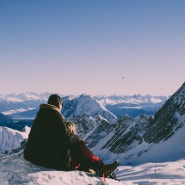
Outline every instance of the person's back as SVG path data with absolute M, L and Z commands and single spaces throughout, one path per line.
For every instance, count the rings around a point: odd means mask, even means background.
M 36 164 L 47 167 L 52 168 L 64 170 L 66 170 L 68 166 L 69 161 L 68 160 L 68 151 L 66 129 L 64 122 L 64 120 L 60 112 L 61 101 L 58 96 L 59 95 L 51 95 L 51 101 L 53 97 L 53 99 L 57 99 L 58 97 L 59 104 L 56 104 L 56 102 L 50 101 L 48 99 L 48 104 L 42 104 L 40 105 L 40 109 L 33 123 L 29 136 L 24 152 L 24 158 L 29 161 Z M 51 105 L 54 104 L 56 105 Z

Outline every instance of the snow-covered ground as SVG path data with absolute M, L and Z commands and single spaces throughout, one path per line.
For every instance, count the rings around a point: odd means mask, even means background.
M 185 185 L 185 159 L 173 162 L 157 163 L 147 163 L 135 166 L 119 166 L 116 172 L 117 176 L 121 181 L 116 181 L 108 178 L 104 179 L 84 172 L 78 171 L 69 171 L 67 172 L 48 169 L 34 165 L 28 162 L 23 159 L 22 154 L 16 154 L 10 156 L 6 158 L 1 159 L 0 164 L 0 185 L 100 185 L 104 184 L 113 185 Z
M 22 150 L 18 151 L 20 152 L 9 155 L 4 155 L 0 156 L 0 185 L 101 185 L 105 184 L 112 185 L 185 185 L 185 160 L 184 155 L 177 155 L 181 157 L 181 159 L 176 161 L 176 157 L 171 158 L 171 163 L 168 159 L 170 155 L 176 156 L 173 152 L 177 145 L 180 150 L 176 150 L 178 154 L 184 154 L 184 146 L 183 141 L 185 129 L 180 129 L 174 138 L 167 141 L 167 145 L 161 144 L 153 148 L 153 150 L 146 155 L 151 157 L 147 160 L 162 158 L 158 162 L 148 163 L 143 160 L 141 164 L 132 166 L 128 166 L 120 165 L 116 171 L 115 170 L 117 176 L 120 181 L 116 181 L 108 178 L 104 179 L 84 172 L 76 171 L 68 171 L 68 172 L 52 170 L 37 166 L 28 162 L 24 160 L 22 154 Z M 12 129 L 5 127 L 0 127 L 0 140 L 1 144 L 0 148 L 3 152 L 3 150 L 8 150 L 11 148 L 21 147 L 20 142 L 27 138 L 30 128 L 27 126 L 23 132 L 16 131 Z M 113 158 L 107 157 L 112 160 L 108 162 L 113 161 Z M 163 157 L 166 156 L 166 159 Z M 167 149 L 171 148 L 171 150 Z

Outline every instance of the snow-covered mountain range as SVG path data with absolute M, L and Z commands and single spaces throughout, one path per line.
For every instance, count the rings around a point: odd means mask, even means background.
M 168 97 L 162 96 L 153 96 L 147 95 L 143 96 L 139 95 L 129 96 L 92 96 L 83 94 L 76 96 L 65 96 L 61 95 L 63 102 L 64 106 L 62 112 L 67 120 L 74 118 L 80 115 L 86 114 L 94 118 L 102 117 L 110 123 L 115 123 L 120 116 L 127 114 L 133 117 L 135 117 L 142 114 L 147 115 L 154 115 L 159 108 L 164 104 Z M 11 128 L 21 130 L 26 125 L 31 126 L 33 120 L 38 112 L 38 108 L 41 103 L 46 103 L 50 93 L 39 94 L 28 92 L 29 93 L 17 94 L 9 94 L 0 96 L 0 126 L 7 126 Z M 3 124 L 6 122 L 5 117 L 8 118 L 9 115 L 9 123 Z M 16 124 L 13 123 L 16 122 Z
M 111 158 L 118 159 L 124 164 L 131 163 L 139 163 L 143 161 L 147 158 L 149 160 L 147 154 L 154 150 L 155 146 L 164 145 L 177 137 L 177 140 L 181 139 L 184 127 L 185 113 L 184 107 L 185 103 L 185 84 L 183 84 L 166 102 L 164 97 L 155 97 L 138 95 L 133 97 L 102 97 L 97 97 L 95 98 L 88 95 L 72 96 L 67 96 L 63 97 L 64 108 L 63 113 L 67 119 L 74 121 L 77 126 L 77 131 L 81 138 L 85 140 L 90 148 L 98 153 L 104 160 L 108 160 L 107 156 L 111 154 Z M 107 105 L 114 105 L 121 104 L 126 102 L 128 106 L 134 104 L 140 106 L 145 104 L 152 105 L 159 103 L 164 105 L 153 115 L 140 115 L 136 117 L 132 117 L 127 114 L 118 117 L 110 111 L 106 109 Z M 19 96 L 10 99 L 16 99 L 16 102 L 23 102 L 32 100 L 47 101 L 46 94 L 41 98 L 35 94 L 28 94 L 30 95 Z M 160 161 L 162 157 L 169 160 L 173 160 L 173 156 L 165 158 L 166 153 L 161 151 L 160 159 L 153 157 L 149 161 Z M 14 121 L 9 120 L 5 126 L 20 125 L 20 121 Z M 178 157 L 182 157 L 184 150 L 180 154 L 177 149 Z M 3 97 L 4 101 L 7 98 Z M 6 96 L 10 98 L 10 95 Z M 169 151 L 166 148 L 165 151 Z

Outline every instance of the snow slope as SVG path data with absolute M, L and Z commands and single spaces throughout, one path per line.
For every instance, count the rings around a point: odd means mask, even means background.
M 171 161 L 175 161 L 178 159 L 185 157 L 185 146 L 184 142 L 185 126 L 181 127 L 183 128 L 178 129 L 174 135 L 167 140 L 163 142 L 153 145 L 149 151 L 145 153 L 139 158 L 135 160 L 135 163 L 139 163 L 152 162 L 160 162 Z M 179 121 L 180 120 L 181 122 L 185 122 L 185 115 L 181 116 L 177 113 L 176 114 L 176 118 L 177 116 Z
M 152 163 L 145 163 L 140 165 L 134 166 L 123 166 L 119 167 L 119 172 L 118 170 L 117 175 L 121 182 L 130 182 L 134 184 L 132 185 L 184 185 L 185 183 L 185 159 L 183 159 L 176 161 L 172 162 Z
M 185 145 L 184 140 L 185 130 L 185 126 L 182 127 L 176 131 L 174 135 L 168 139 L 164 141 L 162 141 L 156 144 L 153 143 L 149 144 L 145 142 L 139 145 L 138 143 L 132 145 L 135 146 L 127 152 L 123 152 L 119 154 L 111 154 L 111 160 L 113 159 L 117 160 L 122 161 L 122 165 L 127 164 L 133 164 L 133 165 L 146 163 L 151 162 L 164 162 L 175 161 L 185 157 Z M 101 142 L 94 148 L 93 148 L 97 155 L 101 156 L 101 158 L 107 162 L 110 162 L 110 158 L 109 153 L 110 153 L 107 149 L 99 150 L 99 148 L 104 144 L 100 143 L 105 141 L 101 140 Z M 176 118 L 178 118 L 179 122 L 185 122 L 185 115 L 182 116 L 177 113 L 176 114 Z M 111 138 L 111 135 L 108 135 L 103 139 L 108 140 Z M 143 151 L 142 155 L 138 157 L 138 151 Z
M 57 171 L 49 169 L 36 166 L 24 160 L 21 153 L 18 155 L 16 154 L 0 160 L 0 184 L 3 185 L 80 185 L 101 185 L 105 184 L 110 185 L 185 185 L 185 159 L 173 162 L 157 163 L 146 163 L 141 165 L 135 166 L 119 166 L 116 173 L 120 181 L 116 181 L 108 178 L 104 179 L 84 172 L 78 171 L 70 171 L 66 172 L 62 171 Z
M 66 171 L 68 172 L 61 171 L 57 171 L 37 166 L 28 162 L 23 159 L 22 155 L 15 155 L 10 157 L 2 159 L 0 162 L 0 184 L 3 185 L 57 185 L 73 185 L 78 184 L 85 185 L 89 184 L 93 185 L 102 184 L 103 180 L 103 179 L 84 172 L 78 171 Z M 114 185 L 119 185 L 123 184 L 123 183 L 110 179 L 106 179 L 107 183 Z
M 7 151 L 17 148 L 21 146 L 21 142 L 29 137 L 28 136 L 28 135 L 30 131 L 30 128 L 29 127 L 25 127 L 25 128 L 24 132 L 22 132 L 8 128 L 9 127 L 0 127 L 0 155 L 1 157 L 1 152 L 6 151 Z

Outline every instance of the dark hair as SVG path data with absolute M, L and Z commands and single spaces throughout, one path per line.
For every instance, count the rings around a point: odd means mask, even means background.
M 58 107 L 59 104 L 62 104 L 62 98 L 57 94 L 51 94 L 48 99 L 48 104 L 50 104 Z

